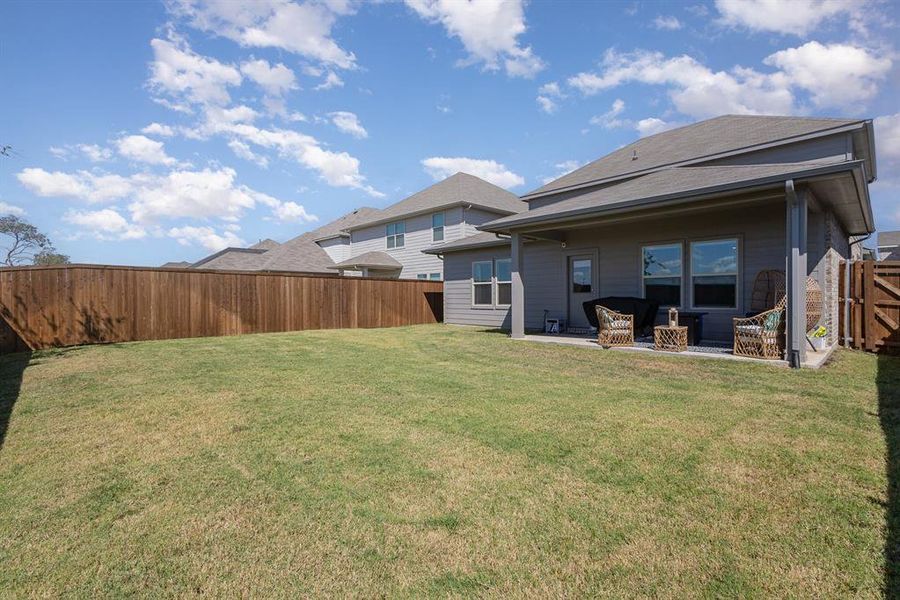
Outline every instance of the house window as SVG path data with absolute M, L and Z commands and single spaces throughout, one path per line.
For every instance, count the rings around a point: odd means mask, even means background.
M 405 222 L 402 221 L 398 222 L 387 224 L 386 229 L 387 249 L 395 248 L 403 248 L 405 244 Z
M 433 242 L 444 241 L 444 213 L 436 213 L 432 215 L 432 234 Z
M 491 306 L 493 303 L 492 261 L 474 261 L 472 265 L 473 305 L 480 306 Z
M 726 239 L 690 243 L 693 306 L 700 308 L 737 308 L 738 266 L 738 239 Z
M 433 273 L 429 274 L 428 279 L 433 280 L 440 281 L 441 279 L 441 274 L 439 273 Z
M 511 259 L 498 259 L 495 264 L 496 268 L 497 296 L 497 305 L 511 305 Z
M 428 275 L 423 273 L 419 273 L 421 274 L 417 274 L 417 279 L 420 280 L 426 280 L 428 277 Z
M 644 298 L 658 302 L 660 306 L 681 306 L 682 268 L 682 244 L 668 244 L 664 245 L 645 246 L 642 250 L 642 277 Z

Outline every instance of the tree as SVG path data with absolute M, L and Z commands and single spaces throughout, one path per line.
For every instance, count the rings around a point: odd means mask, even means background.
M 25 264 L 29 262 L 36 264 L 57 264 L 68 262 L 68 257 L 57 253 L 49 238 L 41 232 L 34 226 L 18 216 L 12 215 L 0 216 L 0 239 L 5 243 L 3 247 L 4 257 L 3 264 L 10 266 Z
M 70 259 L 68 255 L 63 254 L 50 250 L 42 250 L 35 255 L 33 261 L 34 265 L 41 266 L 46 266 L 66 264 L 70 264 Z

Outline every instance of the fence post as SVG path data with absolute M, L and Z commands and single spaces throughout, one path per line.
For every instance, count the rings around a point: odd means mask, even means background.
M 873 352 L 876 350 L 876 342 L 874 334 L 875 330 L 875 299 L 874 262 L 870 260 L 866 260 L 863 264 L 864 266 L 863 281 L 863 301 L 865 350 Z

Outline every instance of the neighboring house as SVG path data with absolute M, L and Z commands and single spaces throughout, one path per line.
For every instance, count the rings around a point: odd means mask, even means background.
M 477 226 L 500 217 L 512 215 L 526 208 L 516 195 L 481 179 L 464 173 L 458 173 L 384 209 L 362 207 L 325 225 L 280 244 L 272 240 L 265 240 L 247 248 L 227 248 L 186 266 L 190 268 L 259 271 L 288 271 L 377 277 L 439 280 L 443 278 L 443 263 L 438 257 L 423 252 L 474 234 Z
M 749 309 L 755 275 L 765 269 L 783 269 L 788 279 L 788 359 L 796 366 L 805 354 L 805 303 L 791 300 L 805 297 L 806 275 L 812 274 L 824 289 L 827 342 L 837 342 L 839 261 L 852 253 L 851 236 L 866 235 L 875 230 L 867 187 L 876 177 L 872 121 L 794 117 L 724 116 L 641 139 L 521 197 L 529 210 L 481 224 L 482 232 L 428 251 L 444 257 L 445 321 L 508 328 L 514 338 L 543 328 L 545 316 L 567 319 L 571 326 L 588 327 L 581 302 L 604 296 L 646 297 L 683 310 L 704 312 L 704 338 L 729 342 L 732 337 L 732 317 L 741 316 Z
M 305 233 L 283 243 L 267 239 L 247 248 L 229 247 L 206 257 L 194 263 L 168 263 L 163 266 L 175 266 L 183 268 L 258 271 L 289 271 L 311 273 L 334 274 L 330 267 L 334 265 L 336 260 L 343 260 L 348 253 L 349 243 L 349 236 L 342 233 L 342 229 L 364 219 L 370 219 L 379 212 L 377 208 L 363 207 L 351 212 L 314 230 Z
M 891 231 L 887 232 L 879 232 L 877 239 L 876 260 L 900 260 L 900 231 Z
M 500 217 L 512 215 L 525 209 L 525 205 L 514 194 L 472 175 L 458 173 L 379 211 L 371 217 L 344 227 L 346 258 L 340 259 L 335 255 L 336 264 L 328 268 L 344 273 L 379 277 L 439 280 L 443 278 L 443 263 L 436 255 L 426 252 L 477 233 L 476 227 Z M 319 236 L 319 243 L 332 240 Z

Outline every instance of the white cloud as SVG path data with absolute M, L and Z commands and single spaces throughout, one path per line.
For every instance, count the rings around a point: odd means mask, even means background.
M 873 186 L 874 195 L 873 200 L 884 206 L 883 210 L 890 213 L 892 225 L 900 226 L 900 206 L 896 201 L 897 194 L 900 189 L 900 112 L 894 114 L 881 116 L 874 119 L 875 139 L 879 173 L 878 180 Z
M 153 39 L 150 43 L 154 53 L 154 59 L 150 66 L 151 74 L 148 84 L 152 92 L 169 94 L 175 102 L 161 98 L 157 100 L 171 109 L 189 113 L 190 109 L 185 103 L 226 105 L 231 101 L 227 87 L 240 85 L 242 79 L 240 71 L 232 65 L 222 63 L 213 58 L 205 57 L 194 52 L 184 41 Z
M 85 171 L 78 171 L 73 174 L 56 171 L 50 172 L 40 168 L 27 168 L 16 175 L 21 184 L 34 194 L 45 197 L 64 197 L 80 199 L 92 203 L 106 202 L 122 198 L 129 194 L 132 188 L 131 183 L 127 178 L 116 175 L 98 175 Z
M 686 124 L 685 122 L 672 121 L 668 122 L 659 118 L 651 117 L 640 120 L 635 124 L 635 128 L 641 137 L 648 136 L 679 127 Z
M 147 135 L 154 135 L 162 137 L 172 137 L 175 133 L 174 129 L 170 126 L 154 122 L 148 125 L 141 130 L 141 132 Z
M 504 165 L 493 160 L 476 159 L 464 157 L 430 157 L 421 161 L 427 173 L 436 181 L 441 180 L 458 172 L 464 172 L 481 178 L 500 187 L 509 188 L 525 184 L 524 178 L 508 169 Z
M 886 77 L 892 66 L 891 58 L 877 57 L 865 49 L 844 44 L 832 44 L 826 45 L 813 41 L 799 47 L 782 50 L 769 56 L 764 60 L 765 64 L 780 68 L 793 85 L 807 90 L 811 95 L 812 101 L 819 107 L 829 107 L 854 108 L 875 96 L 878 91 L 878 82 Z
M 195 226 L 184 226 L 182 227 L 172 228 L 168 230 L 168 236 L 174 238 L 179 244 L 187 246 L 194 245 L 200 245 L 213 252 L 219 251 L 229 247 L 244 247 L 247 243 L 233 231 L 228 230 L 218 233 L 212 227 L 206 226 L 199 227 Z
M 119 139 L 115 142 L 118 151 L 120 155 L 128 159 L 148 164 L 170 166 L 179 162 L 166 154 L 163 143 L 149 138 L 142 135 L 130 135 Z
M 332 28 L 338 16 L 352 12 L 350 3 L 334 2 L 296 4 L 285 0 L 242 2 L 190 0 L 174 0 L 167 5 L 172 13 L 187 20 L 193 27 L 228 38 L 246 47 L 272 47 L 298 54 L 322 63 L 345 69 L 354 68 L 356 59 L 353 53 L 342 49 L 332 37 Z
M 108 208 L 95 211 L 68 211 L 63 217 L 64 221 L 82 228 L 98 239 L 105 240 L 116 239 L 120 240 L 131 239 L 140 239 L 146 236 L 148 232 L 143 228 L 130 223 L 114 209 Z
M 0 214 L 10 214 L 18 216 L 26 215 L 26 211 L 20 207 L 12 205 L 2 201 L 0 201 Z
M 548 97 L 538 95 L 536 101 L 542 111 L 548 114 L 552 114 L 558 110 L 558 104 L 552 99 Z
M 279 221 L 287 223 L 304 223 L 317 221 L 318 217 L 307 212 L 303 206 L 293 202 L 280 203 L 274 208 L 273 212 L 275 216 Z
M 218 134 L 240 139 L 244 143 L 275 150 L 283 157 L 291 159 L 306 167 L 316 171 L 330 185 L 337 187 L 347 187 L 359 189 L 374 197 L 381 197 L 385 195 L 364 182 L 367 180 L 359 171 L 359 160 L 348 153 L 327 150 L 313 137 L 296 131 L 276 128 L 270 129 L 263 129 L 247 123 L 230 123 L 225 119 L 206 123 L 198 133 L 202 135 Z
M 235 155 L 246 160 L 253 162 L 264 169 L 268 168 L 268 159 L 264 156 L 259 155 L 253 152 L 250 146 L 236 139 L 231 139 L 227 145 L 233 151 Z
M 625 109 L 625 102 L 621 99 L 616 99 L 609 110 L 601 115 L 594 116 L 590 119 L 590 123 L 608 129 L 620 127 L 627 124 L 627 122 L 618 118 Z
M 38 168 L 27 168 L 17 175 L 20 182 L 38 196 L 72 198 L 89 202 L 128 200 L 131 222 L 144 226 L 168 219 L 201 219 L 216 218 L 235 223 L 249 210 L 261 205 L 271 208 L 274 215 L 297 213 L 296 209 L 290 206 L 284 209 L 285 202 L 242 185 L 236 184 L 236 172 L 228 167 L 218 170 L 206 169 L 200 171 L 174 170 L 164 175 L 140 173 L 125 177 L 117 175 L 97 175 L 84 171 L 74 173 L 48 172 Z
M 743 27 L 754 31 L 771 32 L 804 36 L 814 30 L 825 21 L 840 18 L 848 19 L 858 29 L 858 24 L 864 17 L 863 12 L 868 10 L 867 3 L 861 0 L 792 0 L 788 2 L 781 0 L 715 0 L 716 7 L 720 14 L 720 22 L 725 25 L 735 27 Z
M 890 115 L 881 116 L 874 119 L 874 124 L 877 158 L 881 161 L 900 166 L 900 112 Z
M 108 149 L 95 144 L 80 144 L 76 146 L 91 162 L 102 162 L 110 160 L 112 157 L 112 151 Z
M 65 160 L 68 158 L 70 153 L 68 148 L 64 147 L 54 146 L 50 146 L 49 151 L 51 155 L 58 159 Z
M 341 131 L 359 139 L 363 139 L 368 137 L 368 133 L 360 123 L 356 114 L 351 112 L 342 111 L 328 113 L 334 125 Z
M 725 113 L 750 114 L 766 113 L 785 114 L 792 112 L 794 99 L 783 74 L 766 75 L 736 66 L 731 72 L 714 72 L 687 55 L 669 58 L 658 52 L 639 51 L 624 55 L 609 49 L 603 60 L 604 71 L 599 75 L 592 73 L 581 73 L 568 79 L 568 84 L 587 95 L 595 94 L 631 82 L 668 86 L 670 96 L 676 108 L 684 114 L 697 118 L 704 118 Z
M 877 56 L 862 48 L 841 44 L 823 45 L 815 41 L 801 46 L 776 52 L 765 59 L 764 64 L 781 69 L 767 74 L 753 69 L 737 66 L 728 71 L 713 71 L 690 56 L 684 55 L 668 58 L 661 53 L 640 50 L 625 54 L 610 50 L 605 53 L 600 73 L 583 72 L 569 78 L 566 83 L 585 94 L 592 95 L 630 83 L 665 86 L 676 109 L 682 114 L 699 119 L 727 113 L 746 114 L 794 114 L 804 112 L 804 108 L 797 98 L 798 92 L 808 93 L 815 106 L 835 107 L 858 113 L 862 103 L 877 94 L 878 83 L 886 77 L 892 65 L 891 58 Z
M 548 114 L 554 113 L 558 108 L 558 104 L 557 99 L 561 99 L 565 97 L 558 83 L 554 81 L 542 85 L 538 90 L 538 95 L 536 100 L 541 110 Z
M 653 24 L 656 29 L 673 31 L 681 29 L 683 26 L 681 22 L 674 16 L 667 16 L 659 15 L 654 19 Z
M 240 68 L 242 73 L 262 87 L 268 95 L 281 96 L 293 89 L 298 88 L 294 72 L 283 64 L 279 63 L 273 66 L 264 60 L 258 59 L 242 63 Z
M 450 36 L 459 38 L 469 55 L 462 64 L 483 63 L 486 70 L 498 70 L 502 67 L 509 76 L 531 78 L 545 66 L 541 59 L 535 55 L 529 46 L 521 47 L 517 38 L 526 31 L 523 2 L 519 0 L 484 0 L 480 2 L 463 2 L 455 0 L 406 0 L 407 5 L 423 18 L 430 22 L 442 24 Z
M 314 87 L 314 90 L 321 91 L 344 86 L 344 81 L 333 71 L 329 71 L 322 83 Z
M 567 174 L 581 167 L 584 163 L 574 160 L 567 160 L 554 165 L 557 170 L 556 174 L 542 179 L 542 183 L 545 185 L 557 179 L 562 176 Z

